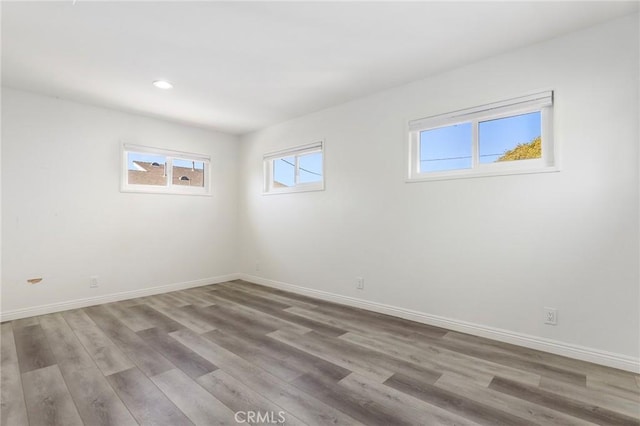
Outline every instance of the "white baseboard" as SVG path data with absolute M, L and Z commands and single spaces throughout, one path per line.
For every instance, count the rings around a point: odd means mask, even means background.
M 640 373 L 640 358 L 637 358 L 534 336 L 443 317 L 412 310 L 313 289 L 241 273 L 239 278 L 246 281 L 292 292 L 328 301 L 390 315 L 422 323 L 503 342 L 538 350 L 619 369 L 636 373 Z
M 234 273 L 220 276 L 184 282 L 170 284 L 142 289 L 111 294 L 50 304 L 1 312 L 0 317 L 1 322 L 40 315 L 81 308 L 94 305 L 113 302 L 175 291 L 190 288 L 225 282 L 235 280 L 240 278 L 240 274 Z

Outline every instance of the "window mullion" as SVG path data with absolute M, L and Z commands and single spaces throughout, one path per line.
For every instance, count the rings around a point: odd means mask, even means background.
M 299 173 L 300 175 L 299 169 L 300 165 L 299 164 L 299 157 L 297 154 L 295 157 L 295 170 L 294 181 L 294 185 L 298 185 L 299 183 Z
M 167 170 L 166 171 L 167 183 L 167 187 L 170 187 L 169 188 L 173 186 L 173 158 L 171 157 L 167 157 L 166 162 L 166 166 Z
M 556 163 L 556 154 L 550 146 L 549 142 L 552 137 L 552 127 L 550 115 L 551 113 L 550 109 L 548 107 L 540 109 L 541 117 L 541 156 L 546 166 Z
M 479 164 L 479 149 L 478 124 L 478 120 L 474 120 L 472 123 L 472 169 L 476 169 Z

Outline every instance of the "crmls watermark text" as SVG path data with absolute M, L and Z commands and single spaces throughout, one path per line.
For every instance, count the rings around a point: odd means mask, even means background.
M 269 411 L 264 412 L 258 411 L 237 411 L 234 416 L 236 422 L 241 424 L 245 423 L 256 424 L 284 424 L 286 420 L 285 415 L 286 413 L 282 411 L 277 412 Z

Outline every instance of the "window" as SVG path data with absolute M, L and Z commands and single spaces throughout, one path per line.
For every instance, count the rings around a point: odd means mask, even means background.
M 324 190 L 324 170 L 323 141 L 311 144 L 264 155 L 264 194 Z
M 408 181 L 433 180 L 480 176 L 556 171 L 555 156 L 552 138 L 552 118 L 553 92 L 542 93 L 426 118 L 409 122 L 409 158 Z
M 172 151 L 148 147 L 124 144 L 123 149 L 123 156 L 122 191 L 129 192 L 143 192 L 208 195 L 210 191 L 209 179 L 210 169 L 210 158 L 204 155 Z

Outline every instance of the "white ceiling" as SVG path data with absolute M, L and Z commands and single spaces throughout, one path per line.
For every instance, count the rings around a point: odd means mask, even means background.
M 237 2 L 78 2 L 2 2 L 2 85 L 234 133 L 244 133 L 458 66 L 637 11 L 639 2 Z M 152 86 L 152 80 L 167 79 L 176 86 L 165 92 Z

